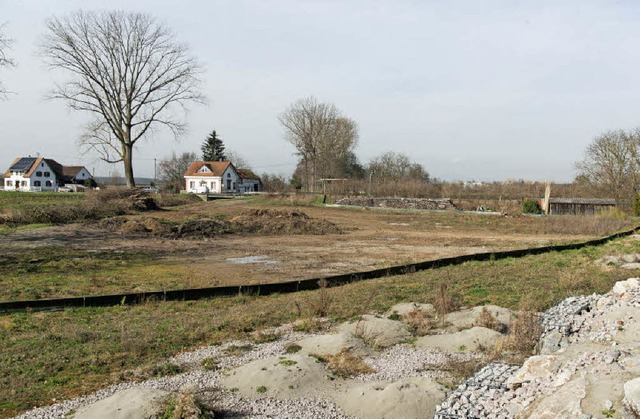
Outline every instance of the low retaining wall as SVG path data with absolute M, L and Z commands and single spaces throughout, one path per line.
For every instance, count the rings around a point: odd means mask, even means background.
M 0 302 L 0 313 L 46 310 L 56 310 L 69 307 L 110 306 L 129 304 L 137 304 L 149 301 L 174 301 L 195 300 L 205 298 L 244 295 L 257 296 L 319 289 L 319 280 L 326 280 L 328 287 L 340 286 L 359 281 L 412 273 L 419 271 L 461 264 L 472 261 L 484 261 L 523 257 L 557 251 L 574 250 L 589 246 L 601 245 L 613 239 L 632 235 L 640 226 L 636 228 L 601 238 L 578 243 L 531 248 L 497 252 L 478 253 L 438 259 L 368 271 L 276 283 L 177 290 L 120 294 L 113 295 L 89 296 L 20 301 Z
M 386 208 L 411 209 L 428 210 L 453 210 L 457 209 L 451 200 L 447 198 L 439 199 L 413 198 L 394 198 L 390 197 L 384 198 L 377 198 L 355 197 L 353 198 L 343 198 L 336 201 L 334 204 L 341 205 L 369 207 Z

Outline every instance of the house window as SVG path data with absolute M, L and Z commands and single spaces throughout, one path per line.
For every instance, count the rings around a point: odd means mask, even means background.
M 34 181 L 33 184 L 33 186 L 38 187 L 42 186 L 41 185 L 41 181 Z
M 190 181 L 190 189 L 195 189 L 195 181 Z
M 21 186 L 26 187 L 27 185 L 27 181 L 21 181 Z
M 227 181 L 227 188 L 228 190 L 231 189 L 231 181 L 229 178 Z
M 227 178 L 230 178 L 231 176 L 231 175 L 229 172 L 227 175 Z
M 11 180 L 7 180 L 6 183 L 7 186 L 13 186 L 13 182 Z
M 36 174 L 37 177 L 41 177 L 42 176 L 42 172 L 41 171 L 37 171 Z
M 44 172 L 44 177 L 50 177 L 50 172 Z
M 47 186 L 45 187 L 50 187 L 52 186 L 52 182 L 48 180 L 47 180 L 45 184 Z

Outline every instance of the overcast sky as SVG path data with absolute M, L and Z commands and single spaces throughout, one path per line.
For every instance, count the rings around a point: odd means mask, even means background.
M 56 81 L 65 81 L 65 74 L 47 71 L 36 53 L 46 18 L 82 9 L 123 9 L 150 13 L 174 29 L 180 42 L 186 43 L 205 68 L 203 89 L 210 102 L 204 106 L 193 106 L 187 117 L 189 132 L 177 141 L 168 133 L 159 131 L 139 146 L 134 155 L 135 176 L 153 176 L 153 158 L 162 159 L 174 152 L 197 151 L 207 134 L 215 128 L 228 147 L 243 156 L 257 172 L 291 173 L 296 164 L 293 147 L 285 142 L 277 117 L 294 100 L 310 95 L 334 104 L 359 124 L 360 136 L 357 154 L 363 163 L 388 150 L 407 154 L 436 177 L 448 180 L 491 180 L 518 179 L 570 181 L 575 177 L 574 165 L 592 138 L 607 129 L 640 127 L 640 2 L 546 1 L 368 1 L 346 0 L 220 1 L 108 0 L 28 1 L 0 0 L 0 22 L 6 22 L 5 33 L 15 40 L 11 54 L 19 67 L 0 70 L 0 80 L 15 94 L 0 104 L 0 165 L 6 168 L 15 157 L 40 154 L 66 164 L 82 163 L 99 175 L 107 175 L 111 169 L 92 155 L 81 156 L 75 144 L 87 115 L 69 110 L 63 102 L 43 99 Z

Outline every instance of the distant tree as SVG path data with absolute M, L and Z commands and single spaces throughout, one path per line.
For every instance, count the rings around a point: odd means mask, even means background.
M 229 161 L 233 164 L 236 169 L 243 169 L 252 170 L 251 166 L 245 158 L 239 154 L 232 150 L 228 150 L 227 153 L 227 161 Z
M 52 69 L 63 69 L 71 76 L 68 81 L 57 85 L 51 97 L 64 100 L 72 110 L 86 111 L 93 116 L 80 140 L 81 147 L 94 150 L 108 163 L 123 163 L 127 187 L 134 187 L 133 154 L 134 146 L 158 127 L 168 127 L 176 137 L 183 132 L 185 125 L 179 116 L 190 103 L 204 101 L 200 86 L 201 67 L 184 44 L 176 42 L 175 34 L 165 25 L 147 14 L 119 11 L 78 11 L 60 18 L 54 17 L 47 21 L 45 34 L 41 43 L 41 54 Z
M 291 191 L 295 189 L 283 174 L 275 174 L 263 173 L 260 178 L 264 187 L 267 192 L 287 192 Z
M 583 159 L 575 164 L 578 171 L 578 177 L 583 183 L 588 182 L 594 190 L 605 188 L 611 197 L 616 199 L 618 206 L 627 200 L 631 200 L 636 192 L 640 192 L 640 128 L 629 131 L 619 130 L 608 131 L 594 138 L 585 151 Z
M 6 24 L 0 24 L 0 68 L 6 68 L 15 66 L 15 62 L 7 55 L 7 51 L 11 48 L 12 42 L 14 41 L 6 37 L 4 29 Z M 5 99 L 7 93 L 6 89 L 0 80 L 0 99 Z
M 191 163 L 198 160 L 196 153 L 190 152 L 185 152 L 179 155 L 173 152 L 170 158 L 159 162 L 159 178 L 163 183 L 165 188 L 177 192 L 184 188 L 185 184 L 184 175 Z
M 409 179 L 420 180 L 424 182 L 429 182 L 430 178 L 429 174 L 421 164 L 413 162 L 404 154 L 389 151 L 373 159 L 369 164 L 367 170 L 369 173 L 373 173 L 374 178 L 379 182 L 396 182 L 405 179 Z
M 227 156 L 225 154 L 225 147 L 222 140 L 218 137 L 217 133 L 214 129 L 207 137 L 203 143 L 201 148 L 203 161 L 223 161 L 227 160 Z
M 285 139 L 295 147 L 300 158 L 299 165 L 302 169 L 301 181 L 311 192 L 315 189 L 317 179 L 324 177 L 338 177 L 345 176 L 339 171 L 345 167 L 342 162 L 346 157 L 348 152 L 352 152 L 357 142 L 358 134 L 357 124 L 352 120 L 344 116 L 333 104 L 320 102 L 313 96 L 297 100 L 291 105 L 278 117 L 285 130 Z

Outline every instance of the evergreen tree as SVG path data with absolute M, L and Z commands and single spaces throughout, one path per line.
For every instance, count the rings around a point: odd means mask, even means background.
M 214 129 L 211 134 L 208 135 L 201 147 L 203 161 L 222 161 L 227 159 L 224 153 L 225 147 L 222 141 L 218 136 Z

